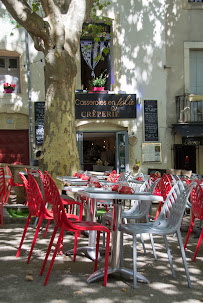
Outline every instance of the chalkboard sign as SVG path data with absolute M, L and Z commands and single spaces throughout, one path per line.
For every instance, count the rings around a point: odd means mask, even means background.
M 44 114 L 45 102 L 36 102 L 34 103 L 35 111 L 35 131 L 36 145 L 41 145 L 43 144 L 44 134 Z
M 145 138 L 145 142 L 148 142 L 159 141 L 158 136 L 158 119 L 157 104 L 157 100 L 144 100 L 144 124 Z

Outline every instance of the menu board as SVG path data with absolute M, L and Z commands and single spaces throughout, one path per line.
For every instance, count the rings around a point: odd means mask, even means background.
M 36 145 L 41 145 L 43 144 L 44 134 L 44 114 L 45 102 L 36 102 L 34 103 L 35 113 L 35 131 Z
M 162 162 L 161 145 L 161 143 L 142 143 L 142 158 L 143 162 Z
M 158 136 L 158 117 L 157 104 L 157 100 L 144 100 L 144 126 L 145 138 L 145 142 L 148 142 L 159 141 Z

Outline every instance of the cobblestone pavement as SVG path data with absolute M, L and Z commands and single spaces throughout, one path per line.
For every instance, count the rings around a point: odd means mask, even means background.
M 39 275 L 53 227 L 51 226 L 47 235 L 46 239 L 43 239 L 43 229 L 39 234 L 33 254 L 31 258 L 30 265 L 26 263 L 29 249 L 33 238 L 34 232 L 33 224 L 29 228 L 19 258 L 15 257 L 17 250 L 24 228 L 25 220 L 19 220 L 4 220 L 4 228 L 0 230 L 0 303 L 31 303 L 35 302 L 52 303 L 86 302 L 93 303 L 110 303 L 114 302 L 118 303 L 165 302 L 185 302 L 190 303 L 203 302 L 203 241 L 200 248 L 196 261 L 192 262 L 193 255 L 197 244 L 198 239 L 197 235 L 199 222 L 195 227 L 195 231 L 190 237 L 186 254 L 192 285 L 192 289 L 188 288 L 187 281 L 176 236 L 172 236 L 168 237 L 169 244 L 173 259 L 176 276 L 176 280 L 172 277 L 163 239 L 164 238 L 155 235 L 154 239 L 158 257 L 156 262 L 153 256 L 148 234 L 144 236 L 147 253 L 145 256 L 138 238 L 138 272 L 144 274 L 150 281 L 150 285 L 139 281 L 137 289 L 133 289 L 133 284 L 131 279 L 127 279 L 119 276 L 110 275 L 108 279 L 107 287 L 103 287 L 103 281 L 99 280 L 88 285 L 86 281 L 88 277 L 94 270 L 94 263 L 83 256 L 78 256 L 75 264 L 72 260 L 72 258 L 64 255 L 56 257 L 47 286 L 43 286 L 46 270 L 44 276 Z M 125 259 L 125 267 L 132 267 L 132 239 L 126 236 L 124 253 Z M 72 233 L 66 233 L 64 239 L 64 251 L 73 247 L 74 237 Z M 189 215 L 184 220 L 182 228 L 183 243 L 184 243 L 189 223 Z M 82 235 L 78 242 L 78 246 L 88 245 L 88 239 Z M 104 256 L 102 256 L 98 266 L 102 267 L 104 263 Z M 32 279 L 26 278 L 27 274 Z

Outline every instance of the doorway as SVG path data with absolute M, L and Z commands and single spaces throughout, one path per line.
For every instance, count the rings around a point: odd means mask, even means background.
M 194 145 L 186 146 L 188 145 L 175 144 L 174 147 L 174 168 L 177 169 L 188 170 L 192 170 L 193 173 L 196 173 L 196 146 Z
M 29 134 L 28 130 L 0 130 L 0 163 L 4 163 L 20 165 L 29 165 Z
M 77 139 L 80 158 L 81 166 L 82 170 L 105 171 L 109 171 L 116 170 L 118 174 L 124 171 L 129 171 L 129 165 L 128 146 L 127 141 L 128 135 L 127 131 L 119 131 L 117 132 L 77 132 Z

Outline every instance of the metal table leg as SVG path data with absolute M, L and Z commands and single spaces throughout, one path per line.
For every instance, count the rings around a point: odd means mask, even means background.
M 113 212 L 113 221 L 112 236 L 111 257 L 111 265 L 108 269 L 108 274 L 120 273 L 128 276 L 133 277 L 133 270 L 127 269 L 121 266 L 120 244 L 121 240 L 121 233 L 118 228 L 121 223 L 122 217 L 122 202 L 118 200 L 119 201 L 114 201 Z M 98 279 L 102 278 L 104 275 L 104 268 L 102 268 L 90 275 L 90 276 L 87 280 L 88 283 L 94 282 Z M 149 284 L 149 280 L 142 275 L 141 275 L 137 273 L 137 279 L 141 280 Z

